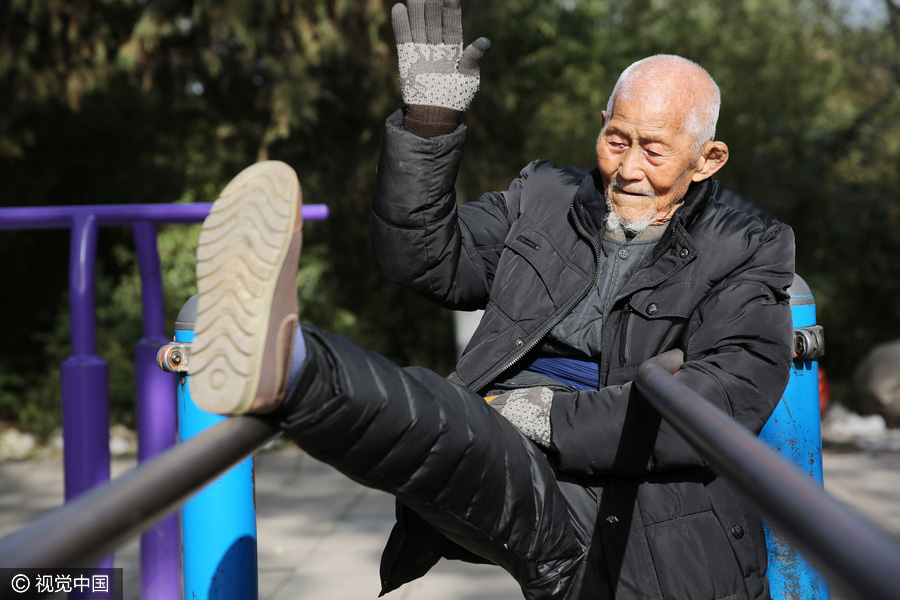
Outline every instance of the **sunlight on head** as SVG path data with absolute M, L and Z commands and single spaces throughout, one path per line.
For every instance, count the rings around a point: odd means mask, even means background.
M 675 55 L 660 54 L 637 61 L 624 70 L 617 81 L 607 105 L 607 116 L 612 117 L 617 99 L 639 100 L 654 104 L 662 101 L 675 102 L 690 108 L 685 112 L 682 129 L 693 137 L 692 151 L 699 152 L 703 144 L 714 139 L 721 101 L 719 88 L 707 71 L 691 60 Z

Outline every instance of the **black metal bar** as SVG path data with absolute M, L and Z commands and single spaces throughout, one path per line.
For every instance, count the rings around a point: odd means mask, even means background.
M 138 467 L 107 484 L 89 491 L 70 502 L 39 517 L 26 527 L 0 540 L 0 568 L 68 568 L 91 567 L 111 551 L 167 514 L 210 481 L 251 454 L 279 433 L 276 423 L 250 416 L 241 416 L 227 419 L 184 443 L 143 463 Z
M 734 484 L 735 488 L 750 500 L 820 569 L 841 582 L 865 600 L 897 600 L 900 596 L 900 539 L 882 530 L 829 496 L 825 492 L 746 430 L 670 374 L 660 365 L 648 360 L 638 371 L 635 383 L 642 394 L 716 470 Z
M 647 400 L 701 453 L 799 547 L 812 562 L 866 600 L 896 600 L 899 596 L 896 574 L 900 571 L 900 541 L 834 500 L 746 430 L 671 375 L 663 365 L 649 361 L 639 369 L 635 384 Z M 279 430 L 273 422 L 250 416 L 232 417 L 122 476 L 33 521 L 30 525 L 0 540 L 0 568 L 88 567 L 172 510 L 201 487 L 276 436 Z

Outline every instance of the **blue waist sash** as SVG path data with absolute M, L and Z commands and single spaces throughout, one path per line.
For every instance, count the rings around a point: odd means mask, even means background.
M 599 364 L 591 360 L 557 357 L 538 357 L 533 360 L 530 365 L 525 365 L 525 369 L 548 376 L 562 383 L 571 385 L 580 390 L 596 390 L 599 386 Z

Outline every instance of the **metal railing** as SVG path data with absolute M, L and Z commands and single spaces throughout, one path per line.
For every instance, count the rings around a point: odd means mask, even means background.
M 136 468 L 100 487 L 94 488 L 62 506 L 34 520 L 26 527 L 0 540 L 0 566 L 17 568 L 92 567 L 107 554 L 174 510 L 196 491 L 259 448 L 279 433 L 276 423 L 251 416 L 241 416 L 227 419 L 182 444 L 146 461 Z
M 642 395 L 727 479 L 789 537 L 818 567 L 865 600 L 898 599 L 897 574 L 900 570 L 900 541 L 825 494 L 820 487 L 706 400 L 681 383 L 656 361 L 648 361 L 639 369 L 635 382 Z M 27 527 L 0 540 L 0 565 L 14 565 L 20 568 L 72 567 L 89 566 L 175 508 L 197 490 L 278 434 L 276 423 L 260 418 L 244 416 L 227 419 L 196 437 L 148 461 L 132 471 L 31 522 Z
M 877 527 L 826 494 L 822 489 L 742 427 L 674 377 L 660 363 L 650 360 L 639 368 L 635 382 L 641 393 L 683 437 L 770 520 L 788 536 L 817 567 L 866 600 L 897 600 L 900 596 L 898 577 L 900 570 L 900 540 Z

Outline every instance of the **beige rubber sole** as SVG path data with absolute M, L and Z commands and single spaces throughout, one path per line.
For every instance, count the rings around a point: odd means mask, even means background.
M 297 320 L 296 272 L 302 240 L 301 197 L 300 185 L 292 168 L 282 162 L 269 161 L 256 164 L 244 170 L 226 186 L 204 222 L 197 251 L 198 311 L 191 356 L 190 385 L 192 399 L 202 410 L 222 414 L 261 412 L 275 408 L 286 386 L 294 331 Z

